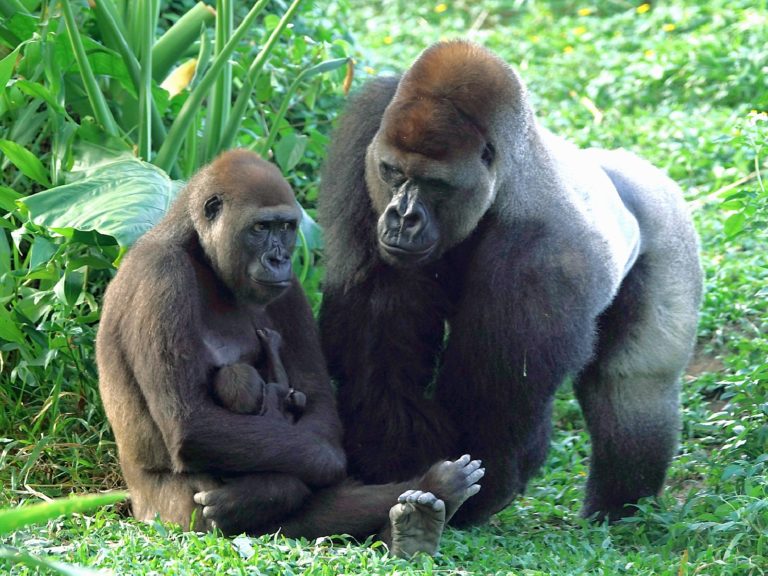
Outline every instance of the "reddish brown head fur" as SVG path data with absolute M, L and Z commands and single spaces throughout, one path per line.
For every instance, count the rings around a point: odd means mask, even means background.
M 464 41 L 451 41 L 437 44 L 424 51 L 400 82 L 396 96 L 384 115 L 385 136 L 390 143 L 402 150 L 417 152 L 438 159 L 443 159 L 449 151 L 458 151 L 474 146 L 488 138 L 489 119 L 493 120 L 495 108 L 510 106 L 514 101 L 512 97 L 518 87 L 508 66 L 496 56 L 478 45 Z

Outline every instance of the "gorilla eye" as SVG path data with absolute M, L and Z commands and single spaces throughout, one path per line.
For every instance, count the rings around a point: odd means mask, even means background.
M 260 232 L 267 231 L 269 228 L 269 223 L 265 222 L 257 222 L 253 225 L 253 229 L 256 231 L 262 231 Z
M 205 201 L 204 206 L 204 214 L 206 219 L 210 221 L 214 219 L 219 213 L 221 209 L 223 202 L 221 196 L 215 195 Z
M 295 229 L 296 227 L 296 223 L 294 222 L 283 222 L 280 226 L 280 230 L 283 231 L 290 231 Z
M 486 167 L 489 167 L 492 163 L 495 157 L 495 149 L 492 143 L 487 143 L 482 153 L 481 160 Z
M 380 176 L 385 183 L 396 185 L 400 184 L 405 181 L 405 176 L 401 170 L 385 162 L 381 162 L 379 168 Z

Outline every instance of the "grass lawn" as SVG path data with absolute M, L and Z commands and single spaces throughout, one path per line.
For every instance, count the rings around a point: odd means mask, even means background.
M 664 168 L 685 189 L 701 238 L 706 287 L 696 355 L 684 379 L 682 440 L 662 498 L 642 503 L 636 516 L 611 526 L 585 523 L 578 516 L 587 470 L 589 442 L 577 404 L 567 384 L 558 394 L 552 445 L 547 462 L 526 493 L 484 527 L 446 533 L 440 555 L 407 562 L 389 557 L 381 544 L 354 542 L 345 538 L 298 541 L 275 537 L 225 539 L 211 534 L 185 534 L 170 526 L 138 524 L 125 515 L 125 504 L 29 526 L 0 537 L 0 543 L 68 563 L 124 574 L 504 574 L 755 575 L 768 573 L 768 194 L 760 177 L 768 150 L 768 6 L 746 0 L 682 0 L 649 4 L 614 0 L 604 2 L 488 0 L 430 4 L 391 0 L 375 3 L 350 0 L 351 15 L 346 25 L 354 37 L 357 82 L 371 75 L 404 69 L 429 42 L 466 35 L 490 48 L 516 67 L 527 82 L 543 124 L 583 146 L 626 147 Z M 55 403 L 67 404 L 66 393 L 34 406 L 21 405 L 0 380 L 0 504 L 5 506 L 71 492 L 82 493 L 120 486 L 113 441 L 96 398 L 94 380 L 82 381 L 90 405 L 61 409 Z M 14 574 L 33 574 L 36 568 L 9 564 L 0 568 Z M 83 338 L 92 338 L 92 328 L 84 327 Z

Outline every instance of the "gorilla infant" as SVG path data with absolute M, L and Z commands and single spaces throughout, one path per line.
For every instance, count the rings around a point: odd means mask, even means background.
M 238 413 L 263 415 L 270 410 L 276 410 L 295 421 L 302 415 L 306 404 L 306 394 L 290 387 L 285 369 L 279 356 L 279 350 L 281 339 L 278 333 L 272 330 L 262 329 L 256 331 L 266 354 L 268 372 L 272 377 L 273 382 L 266 382 L 253 366 L 241 362 L 220 367 L 213 379 L 213 394 L 222 406 Z
M 118 446 L 121 467 L 131 495 L 133 513 L 139 520 L 150 521 L 156 517 L 195 529 L 217 527 L 226 534 L 282 531 L 285 535 L 310 537 L 346 533 L 360 537 L 378 533 L 397 555 L 407 556 L 419 551 L 435 553 L 446 518 L 479 489 L 484 470 L 467 456 L 440 463 L 404 482 L 369 487 L 344 480 L 346 460 L 341 444 L 341 427 L 309 305 L 292 270 L 291 260 L 301 213 L 291 189 L 275 167 L 245 150 L 225 153 L 193 177 L 163 219 L 128 252 L 106 293 L 97 342 L 100 393 Z M 303 392 L 290 395 L 291 385 Z
M 318 214 L 326 239 L 326 275 L 320 321 L 322 342 L 331 375 L 336 380 L 350 473 L 369 482 L 398 481 L 422 472 L 437 458 L 469 452 L 488 466 L 482 492 L 459 511 L 455 520 L 461 524 L 483 521 L 519 495 L 546 457 L 554 391 L 570 375 L 591 435 L 592 451 L 583 515 L 616 518 L 629 513 L 637 499 L 658 493 L 677 445 L 679 377 L 689 358 L 695 336 L 702 285 L 697 238 L 679 188 L 659 170 L 626 151 L 580 150 L 539 126 L 522 80 L 507 64 L 486 49 L 466 41 L 442 42 L 425 50 L 403 77 L 373 79 L 350 103 L 334 137 L 323 175 Z

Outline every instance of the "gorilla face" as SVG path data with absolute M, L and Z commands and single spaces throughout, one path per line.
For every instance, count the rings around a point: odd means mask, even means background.
M 264 208 L 255 212 L 252 217 L 242 229 L 240 243 L 243 252 L 245 277 L 243 284 L 249 286 L 254 298 L 261 301 L 273 299 L 291 284 L 292 274 L 291 257 L 295 246 L 299 217 L 298 210 L 288 207 Z
M 436 260 L 447 250 L 466 239 L 493 202 L 495 195 L 494 147 L 483 135 L 480 129 L 455 109 L 448 109 L 445 104 L 427 99 L 402 103 L 396 97 L 385 113 L 379 131 L 368 148 L 366 162 L 366 179 L 374 207 L 378 216 L 377 236 L 380 255 L 389 264 L 402 267 L 422 265 Z
M 239 298 L 263 305 L 278 297 L 293 282 L 291 258 L 295 245 L 301 213 L 289 186 L 274 166 L 250 155 L 231 154 L 225 183 L 214 178 L 195 183 L 197 193 L 193 198 L 201 197 L 202 207 L 195 223 L 203 249 L 218 277 Z

